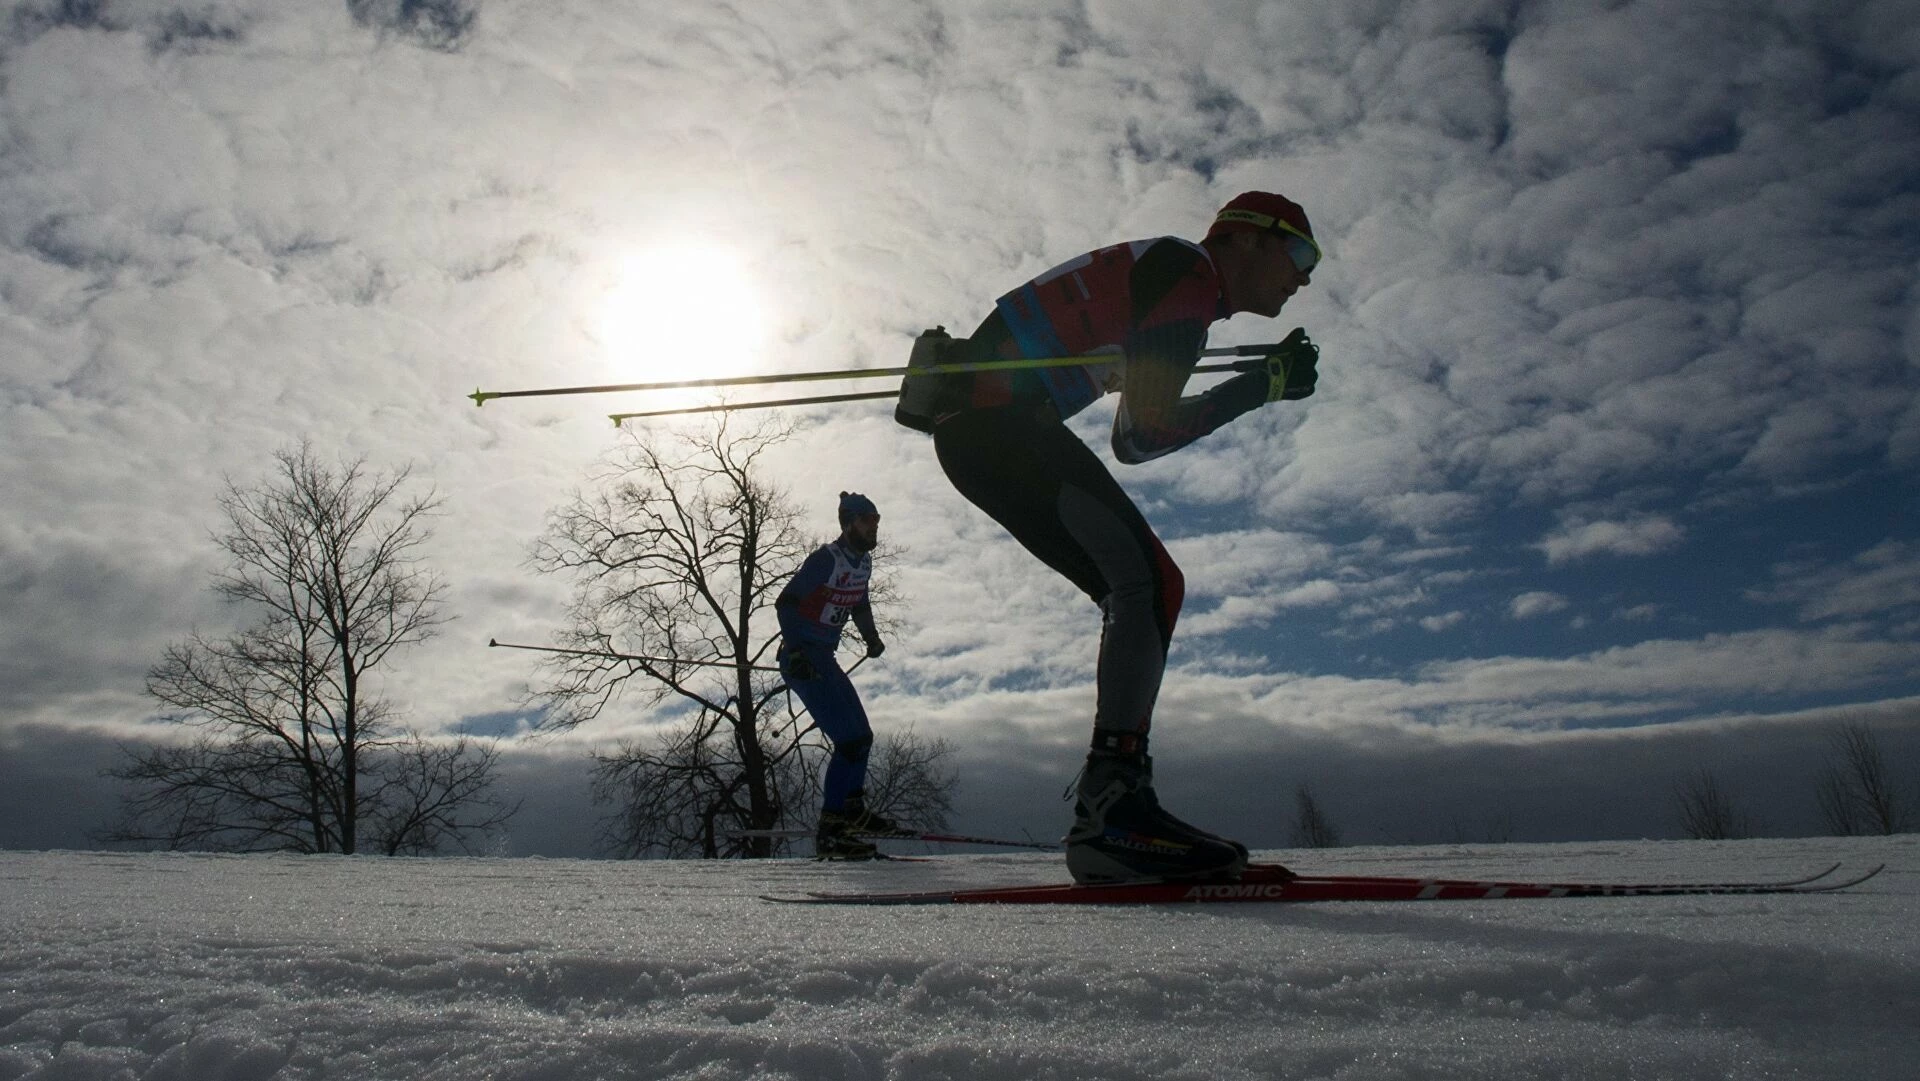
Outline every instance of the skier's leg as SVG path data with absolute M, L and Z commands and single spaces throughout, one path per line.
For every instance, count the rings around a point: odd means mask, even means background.
M 1245 847 L 1194 828 L 1161 809 L 1153 789 L 1146 738 L 1184 588 L 1181 575 L 1132 502 L 1090 450 L 1059 423 L 1035 423 L 1009 408 L 961 415 L 935 429 L 936 449 L 943 467 L 960 492 L 1002 524 L 1022 544 L 1101 603 L 1104 617 L 1093 746 L 1077 792 L 1075 825 L 1067 837 L 1069 869 L 1079 881 L 1232 875 L 1247 863 Z
M 869 720 L 850 679 L 829 655 L 824 665 L 818 667 L 820 687 L 814 693 L 821 706 L 817 710 L 809 703 L 816 726 L 828 737 L 834 748 L 823 778 L 823 809 L 838 811 L 843 809 L 849 795 L 863 787 L 869 750 L 873 739 Z
M 832 747 L 822 780 L 823 796 L 816 837 L 817 852 L 825 858 L 868 859 L 876 854 L 873 844 L 848 835 L 867 817 L 855 797 L 863 787 L 872 734 L 868 719 L 853 685 L 829 649 L 809 645 L 804 649 L 813 671 L 812 678 L 798 679 L 788 676 L 789 687 L 799 696 L 817 728 L 826 735 Z
M 1058 517 L 1080 549 L 1092 560 L 1109 589 L 1099 601 L 1104 619 L 1098 657 L 1096 730 L 1146 736 L 1163 676 L 1171 635 L 1184 595 L 1184 577 L 1134 506 L 1095 460 L 1100 476 L 1079 468 L 1060 485 L 1057 497 Z
M 1134 504 L 1093 452 L 1058 421 L 1034 421 L 1011 407 L 963 414 L 935 429 L 936 452 L 957 490 L 996 520 L 1030 552 L 1085 591 L 1103 610 L 1103 626 L 1097 681 L 1096 729 L 1146 734 L 1163 673 L 1168 645 L 1183 597 L 1184 578 Z

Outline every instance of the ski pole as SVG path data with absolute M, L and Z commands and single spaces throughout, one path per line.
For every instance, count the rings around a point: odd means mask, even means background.
M 489 647 L 509 648 L 561 654 L 647 662 L 658 664 L 738 668 L 743 666 L 730 662 L 686 660 L 632 655 L 614 652 L 548 647 L 499 642 L 490 638 Z M 778 668 L 754 665 L 745 665 L 751 671 L 778 673 Z
M 901 393 L 897 390 L 734 403 L 727 403 L 662 410 L 608 414 L 615 427 L 621 427 L 625 420 L 715 412 L 723 412 L 851 401 L 895 398 Z M 1199 365 L 1192 369 L 1193 374 L 1251 370 L 1249 361 L 1227 364 Z M 975 370 L 994 370 L 972 365 L 913 368 L 914 373 L 938 374 L 944 371 Z
M 1123 354 L 1092 354 L 1080 356 L 979 361 L 927 366 L 836 370 L 639 383 L 549 388 L 491 392 L 478 389 L 468 396 L 478 407 L 496 398 L 504 398 L 763 385 L 782 383 L 923 375 L 965 374 L 975 372 L 1031 369 L 1109 363 L 1123 358 Z M 1201 356 L 1263 357 L 1281 348 L 1279 343 L 1203 349 Z M 1240 370 L 1237 366 L 1199 366 L 1194 372 Z
M 608 414 L 614 426 L 621 427 L 624 421 L 633 419 L 790 406 L 799 406 L 861 400 L 892 398 L 899 395 L 898 390 L 882 391 L 760 401 L 741 403 L 727 403 L 662 410 Z

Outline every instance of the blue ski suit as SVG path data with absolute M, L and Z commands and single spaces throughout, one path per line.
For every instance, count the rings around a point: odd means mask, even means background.
M 788 684 L 834 747 L 823 781 L 823 811 L 842 811 L 850 794 L 863 788 L 872 733 L 866 713 L 850 680 L 834 657 L 846 621 L 851 618 L 871 651 L 879 640 L 867 594 L 872 562 L 868 553 L 855 552 L 839 540 L 815 549 L 776 598 L 776 611 L 782 631 L 780 666 Z

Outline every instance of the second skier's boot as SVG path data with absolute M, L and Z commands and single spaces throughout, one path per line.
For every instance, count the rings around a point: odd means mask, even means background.
M 857 789 L 847 795 L 842 813 L 847 831 L 869 837 L 884 836 L 911 836 L 915 832 L 866 807 L 864 789 Z
M 855 835 L 850 827 L 849 818 L 844 811 L 828 811 L 822 810 L 816 830 L 816 854 L 818 859 L 854 861 L 878 859 L 877 847 L 871 842 Z
M 1160 808 L 1152 783 L 1150 758 L 1144 753 L 1144 739 L 1128 737 L 1136 751 L 1092 750 L 1076 790 L 1074 826 L 1065 839 L 1068 868 L 1076 882 L 1085 884 L 1151 880 L 1234 878 L 1247 866 L 1246 848 L 1190 826 Z
M 878 858 L 878 851 L 869 838 L 892 836 L 915 836 L 913 831 L 866 807 L 863 790 L 856 790 L 847 796 L 840 811 L 822 810 L 816 833 L 816 851 L 821 859 L 858 860 Z

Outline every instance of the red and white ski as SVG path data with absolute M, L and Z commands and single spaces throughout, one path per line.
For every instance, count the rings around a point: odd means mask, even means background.
M 1830 892 L 1858 885 L 1879 873 L 1884 864 L 1849 878 L 1833 878 L 1839 864 L 1819 873 L 1788 881 L 1693 883 L 1549 883 L 1368 876 L 1299 875 L 1278 864 L 1254 864 L 1232 881 L 1162 881 L 1101 885 L 1050 884 L 891 893 L 810 893 L 798 896 L 767 896 L 763 899 L 782 903 L 868 905 L 1007 904 L 1142 904 L 1252 902 L 1395 901 L 1802 893 Z

